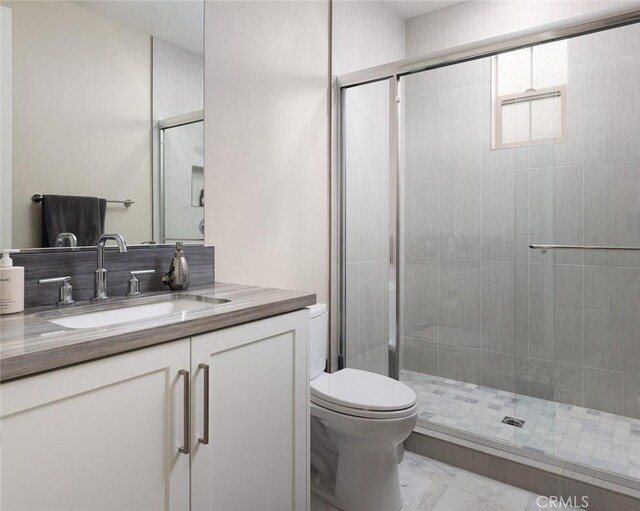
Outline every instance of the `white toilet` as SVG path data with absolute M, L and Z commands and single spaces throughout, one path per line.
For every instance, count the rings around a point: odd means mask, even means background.
M 324 373 L 328 338 L 328 314 L 326 304 L 317 304 L 308 308 L 309 314 L 311 421 L 311 489 L 314 494 L 344 511 L 399 511 L 403 506 L 398 471 L 398 447 L 413 430 L 417 414 L 416 395 L 407 385 L 390 378 L 361 370 L 343 369 L 332 374 Z

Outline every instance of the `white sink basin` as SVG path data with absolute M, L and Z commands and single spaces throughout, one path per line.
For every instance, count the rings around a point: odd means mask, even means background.
M 67 328 L 76 329 L 96 328 L 131 322 L 138 322 L 146 320 L 178 316 L 174 319 L 184 319 L 185 315 L 190 312 L 211 309 L 217 305 L 230 301 L 223 299 L 197 297 L 187 297 L 173 298 L 167 300 L 136 305 L 132 304 L 96 311 L 78 312 L 54 317 L 46 317 L 47 321 Z

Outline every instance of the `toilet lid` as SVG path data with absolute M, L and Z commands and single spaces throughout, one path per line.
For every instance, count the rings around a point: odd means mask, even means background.
M 324 373 L 312 380 L 310 386 L 311 395 L 324 401 L 345 407 L 363 410 L 388 411 L 402 410 L 412 407 L 416 402 L 416 396 L 413 390 L 405 384 L 391 378 L 373 373 L 354 369 L 343 369 L 332 374 Z

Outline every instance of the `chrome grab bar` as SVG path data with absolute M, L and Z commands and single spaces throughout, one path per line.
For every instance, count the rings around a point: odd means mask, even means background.
M 544 251 L 549 250 L 600 250 L 623 251 L 640 251 L 640 247 L 631 247 L 609 246 L 599 246 L 569 245 L 540 244 L 539 244 L 530 244 L 529 247 L 531 249 L 539 249 Z

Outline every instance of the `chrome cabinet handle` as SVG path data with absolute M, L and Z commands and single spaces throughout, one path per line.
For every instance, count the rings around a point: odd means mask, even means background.
M 202 363 L 198 367 L 203 370 L 204 378 L 203 406 L 203 437 L 198 440 L 201 444 L 208 445 L 209 443 L 209 374 L 209 365 Z
M 190 433 L 190 412 L 191 414 L 190 405 L 190 374 L 188 370 L 180 369 L 179 374 L 184 377 L 184 409 L 183 426 L 184 430 L 183 435 L 183 447 L 179 447 L 179 452 L 185 454 L 190 454 L 190 444 L 191 440 Z

